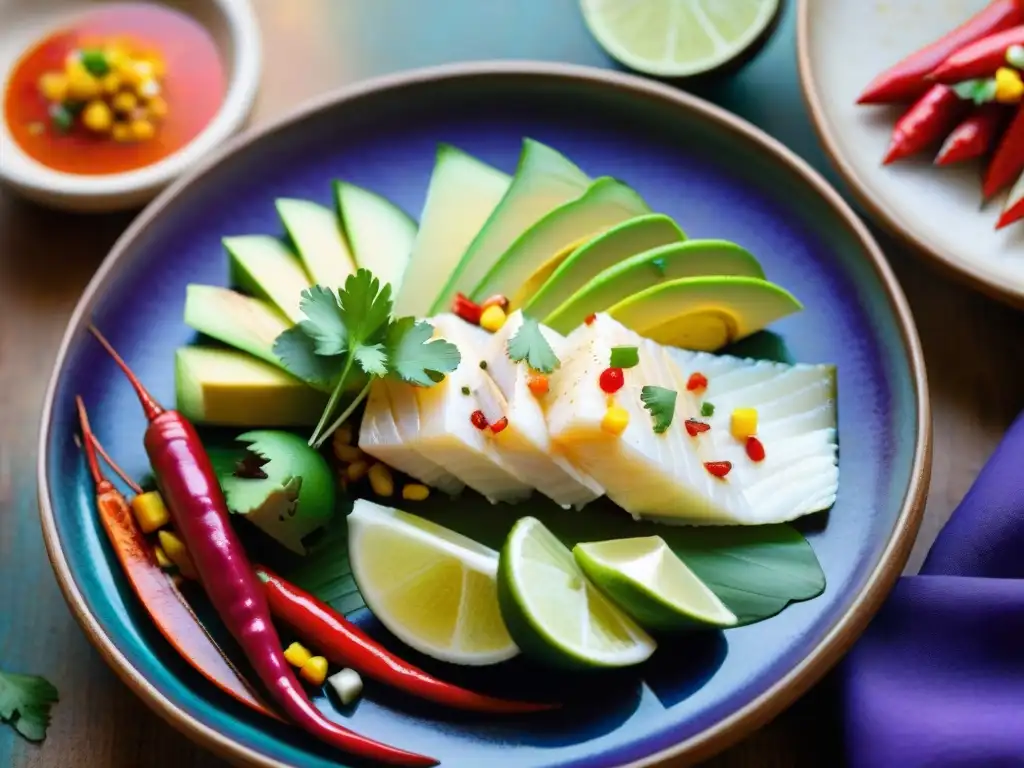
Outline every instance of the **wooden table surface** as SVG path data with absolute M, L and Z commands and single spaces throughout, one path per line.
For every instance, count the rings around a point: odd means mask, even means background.
M 0 188 L 0 662 L 7 668 L 45 673 L 59 686 L 61 698 L 48 739 L 42 747 L 27 745 L 6 729 L 0 730 L 0 764 L 23 768 L 210 768 L 224 764 L 191 744 L 142 705 L 102 662 L 75 623 L 56 586 L 39 534 L 35 487 L 36 441 L 44 388 L 66 321 L 88 279 L 133 215 L 78 216 L 41 210 Z M 607 63 L 579 23 L 575 0 L 527 0 L 502 6 L 468 0 L 434 0 L 429 14 L 418 0 L 255 0 L 264 35 L 266 71 L 253 121 L 258 123 L 315 94 L 373 74 L 451 59 L 510 57 L 560 59 L 599 65 Z M 924 527 L 908 569 L 913 570 L 1024 401 L 1018 375 L 1024 361 L 1024 316 L 937 276 L 926 264 L 883 242 L 910 301 L 921 335 L 930 378 L 934 426 L 934 471 Z M 825 169 L 793 86 L 791 9 L 771 45 L 739 78 L 700 92 L 761 124 Z M 715 766 L 813 766 L 841 764 L 841 730 L 837 718 L 827 716 L 833 700 L 827 682 L 766 728 L 709 763 Z M 468 35 L 438 36 L 438 14 L 448 12 Z M 783 119 L 767 100 L 783 101 Z M 789 79 L 782 92 L 770 92 L 782 77 Z

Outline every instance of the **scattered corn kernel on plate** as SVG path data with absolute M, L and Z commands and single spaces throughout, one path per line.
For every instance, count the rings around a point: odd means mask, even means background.
M 519 63 L 453 66 L 387 78 L 345 93 L 239 142 L 146 212 L 102 267 L 72 319 L 48 393 L 40 463 L 41 515 L 58 581 L 87 634 L 145 701 L 198 741 L 252 766 L 333 766 L 361 759 L 396 765 L 645 766 L 674 755 L 694 760 L 723 748 L 789 704 L 847 648 L 901 570 L 920 516 L 928 470 L 928 407 L 920 349 L 904 300 L 871 236 L 831 188 L 802 162 L 751 126 L 692 97 L 630 76 L 573 67 Z M 195 615 L 170 632 L 156 595 L 176 595 Z

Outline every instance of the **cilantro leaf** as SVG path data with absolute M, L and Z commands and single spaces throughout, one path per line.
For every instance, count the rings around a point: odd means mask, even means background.
M 346 351 L 348 340 L 348 332 L 342 316 L 338 296 L 333 290 L 320 285 L 316 285 L 303 291 L 300 302 L 300 309 L 308 319 L 299 323 L 302 329 L 314 342 L 315 354 L 329 356 L 342 354 Z
M 456 346 L 445 340 L 432 338 L 434 330 L 428 322 L 417 322 L 413 317 L 403 317 L 391 323 L 386 334 L 385 347 L 387 354 L 388 372 L 406 382 L 428 387 L 442 379 L 445 374 L 455 370 L 461 362 L 461 356 Z
M 387 365 L 387 355 L 383 344 L 377 343 L 370 345 L 359 345 L 353 349 L 353 355 L 355 360 L 366 374 L 377 376 L 385 376 L 388 370 Z
M 341 319 L 349 335 L 350 343 L 353 348 L 362 344 L 371 345 L 378 342 L 387 328 L 392 309 L 391 290 L 390 284 L 385 284 L 382 289 L 379 281 L 368 269 L 360 268 L 355 274 L 348 277 L 343 290 L 339 291 Z
M 713 415 L 715 411 L 715 406 L 710 401 L 706 401 L 702 403 L 700 411 L 701 416 L 705 417 L 709 417 Z
M 664 433 L 670 426 L 674 417 L 674 412 L 677 396 L 677 391 L 657 386 L 643 386 L 641 393 L 641 399 L 645 408 L 650 412 L 654 422 L 654 431 L 658 434 Z
M 50 721 L 50 707 L 59 700 L 57 689 L 43 677 L 7 673 L 0 670 L 0 719 L 6 721 L 27 739 L 31 741 L 43 741 Z
M 345 355 L 324 356 L 316 353 L 316 342 L 300 324 L 284 331 L 276 339 L 273 346 L 273 352 L 288 372 L 311 384 L 323 386 L 332 384 L 340 373 Z
M 617 346 L 611 348 L 610 361 L 610 367 L 615 368 L 629 369 L 639 364 L 639 357 L 638 348 L 634 346 Z
M 515 362 L 526 361 L 530 368 L 543 373 L 551 373 L 559 367 L 560 362 L 542 332 L 539 323 L 535 318 L 525 317 L 522 324 L 515 334 L 509 340 L 507 346 L 507 353 L 510 359 Z

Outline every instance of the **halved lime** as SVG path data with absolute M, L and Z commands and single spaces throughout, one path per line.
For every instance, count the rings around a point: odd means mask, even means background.
M 350 561 L 354 578 L 368 607 L 387 629 L 411 647 L 434 658 L 461 665 L 497 664 L 519 653 L 500 616 L 497 593 L 498 552 L 423 518 L 363 500 L 357 500 L 348 518 Z
M 710 71 L 736 58 L 749 47 L 765 38 L 779 10 L 780 0 L 580 0 L 584 18 L 592 34 L 609 55 L 634 70 L 661 77 L 686 77 Z
M 498 581 L 498 592 L 502 615 L 511 635 L 528 656 L 559 666 L 572 667 L 620 667 L 641 663 L 655 651 L 656 644 L 634 621 L 615 607 L 584 575 L 569 550 L 538 520 L 527 516 L 515 524 L 501 552 Z
M 735 625 L 738 619 L 707 586 L 685 565 L 660 536 L 577 544 L 573 551 L 576 560 L 586 575 L 622 609 L 644 627 L 654 630 L 670 631 L 696 628 L 702 626 L 725 627 Z

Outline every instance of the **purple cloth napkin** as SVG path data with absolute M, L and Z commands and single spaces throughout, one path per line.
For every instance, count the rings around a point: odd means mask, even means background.
M 919 576 L 904 577 L 840 669 L 845 708 L 845 740 L 850 768 L 998 768 L 1024 765 L 1024 418 L 1017 419 L 936 541 Z

